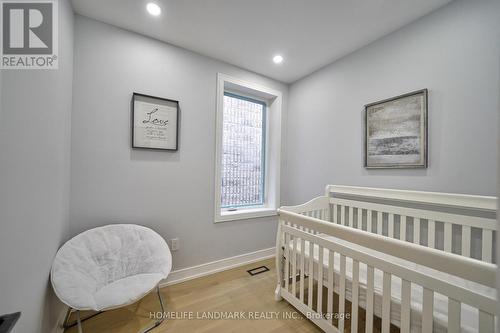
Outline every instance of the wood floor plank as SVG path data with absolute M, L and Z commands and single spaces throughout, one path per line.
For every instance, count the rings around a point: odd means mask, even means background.
M 189 332 L 202 333 L 250 332 L 267 333 L 292 332 L 300 333 L 321 332 L 321 330 L 284 300 L 279 302 L 274 300 L 274 290 L 276 285 L 275 260 L 270 259 L 167 287 L 161 289 L 167 313 L 173 313 L 182 318 L 167 319 L 151 333 Z M 160 311 L 158 300 L 155 293 L 151 293 L 140 301 L 126 307 L 105 312 L 83 323 L 83 329 L 85 333 L 136 333 L 151 324 L 150 313 Z M 247 319 L 239 320 L 218 320 L 203 318 L 203 313 L 230 312 L 241 311 L 246 312 Z M 248 319 L 249 312 L 262 313 L 278 313 L 277 318 L 261 319 Z M 263 265 L 267 266 L 271 271 L 252 276 L 245 271 Z M 359 308 L 358 331 L 362 332 L 364 328 L 364 309 Z M 380 332 L 381 321 L 375 317 L 373 332 Z M 338 309 L 338 295 L 334 294 L 334 309 Z M 77 328 L 73 326 L 64 333 L 77 333 Z M 345 332 L 350 332 L 350 321 L 345 321 Z M 351 304 L 346 301 L 346 312 L 350 312 Z M 88 316 L 91 312 L 82 312 L 82 318 Z M 400 331 L 395 327 L 391 325 L 391 332 Z M 317 294 L 317 284 L 314 283 L 314 294 Z M 189 312 L 195 317 L 189 320 Z M 325 287 L 324 294 L 328 293 Z
M 153 333 L 182 332 L 246 332 L 257 332 L 262 333 L 273 332 L 321 332 L 321 330 L 303 316 L 285 301 L 276 302 L 274 298 L 274 291 L 276 280 L 274 258 L 223 272 L 162 288 L 161 291 L 164 298 L 167 313 L 173 312 L 187 318 L 167 319 Z M 152 322 L 149 318 L 150 312 L 160 311 L 157 296 L 153 293 L 136 303 L 120 309 L 108 311 L 83 323 L 84 333 L 135 333 L 146 327 Z M 267 319 L 221 320 L 211 320 L 203 318 L 203 314 L 208 314 L 218 312 L 234 312 L 241 311 L 245 312 L 248 319 L 250 312 L 278 312 L 278 318 Z M 270 271 L 253 276 L 249 275 L 246 270 L 266 264 Z M 65 330 L 65 333 L 77 333 L 76 327 Z M 194 319 L 188 319 L 189 313 L 193 313 Z M 88 313 L 82 313 L 82 317 L 87 317 Z M 292 319 L 292 315 L 301 319 Z

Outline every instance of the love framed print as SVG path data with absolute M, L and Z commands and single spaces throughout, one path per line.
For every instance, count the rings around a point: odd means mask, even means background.
M 132 109 L 132 148 L 140 148 L 177 151 L 178 147 L 178 133 L 179 105 L 178 101 L 162 98 L 136 93 L 133 94 Z

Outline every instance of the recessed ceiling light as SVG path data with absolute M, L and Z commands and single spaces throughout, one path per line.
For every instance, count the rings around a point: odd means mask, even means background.
M 159 16 L 161 13 L 161 9 L 157 4 L 153 3 L 148 3 L 146 7 L 146 8 L 149 13 L 150 14 L 154 16 Z
M 276 55 L 273 57 L 273 61 L 275 64 L 279 64 L 283 62 L 283 57 L 280 55 Z

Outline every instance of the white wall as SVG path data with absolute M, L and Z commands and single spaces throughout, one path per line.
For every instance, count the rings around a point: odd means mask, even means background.
M 214 172 L 216 93 L 216 74 L 220 72 L 283 91 L 286 99 L 287 86 L 226 64 L 162 42 L 76 15 L 75 28 L 75 52 L 74 105 L 72 118 L 71 235 L 93 227 L 111 223 L 136 223 L 151 227 L 167 239 L 180 237 L 181 250 L 173 253 L 174 270 L 273 246 L 276 226 L 274 217 L 214 224 Z M 179 152 L 137 150 L 130 148 L 130 128 L 131 98 L 133 91 L 178 100 L 181 110 Z
M 498 165 L 499 167 L 497 173 L 497 197 L 500 192 L 500 146 L 499 144 L 497 148 L 498 156 Z M 496 283 L 497 290 L 500 290 L 500 265 L 497 265 L 497 272 L 496 277 L 497 285 Z M 500 246 L 496 246 L 496 258 L 500 258 Z M 500 320 L 496 320 L 496 330 L 500 332 Z M 500 87 L 498 96 L 499 102 L 498 108 L 497 108 L 500 115 Z M 497 228 L 500 224 L 500 214 L 497 214 Z M 500 196 L 498 197 L 497 198 L 497 211 L 500 206 Z M 499 54 L 498 58 L 499 68 L 498 66 L 499 72 L 499 76 L 500 74 L 500 54 Z M 498 300 L 498 304 L 497 309 L 500 309 L 500 300 Z M 500 125 L 500 116 L 499 118 L 499 127 Z
M 72 103 L 73 43 L 73 11 L 68 0 L 59 0 L 59 70 L 3 70 L 1 74 L 0 144 L 0 314 L 22 311 L 22 315 L 14 330 L 19 333 L 48 332 L 54 328 L 62 305 L 56 300 L 49 286 L 49 272 L 53 258 L 62 241 L 67 237 L 69 226 L 69 207 L 70 119 Z
M 455 1 L 439 10 L 357 51 L 295 83 L 290 87 L 287 141 L 287 162 L 284 199 L 289 203 L 300 203 L 322 193 L 326 183 L 492 195 L 496 195 L 499 89 L 500 1 Z M 425 170 L 367 170 L 363 168 L 363 105 L 422 88 L 429 88 L 429 168 Z

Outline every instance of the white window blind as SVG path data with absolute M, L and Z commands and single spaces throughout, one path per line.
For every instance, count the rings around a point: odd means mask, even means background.
M 266 104 L 260 101 L 225 92 L 223 102 L 223 118 L 221 180 L 221 208 L 233 208 L 264 205 L 265 153 L 265 122 Z

